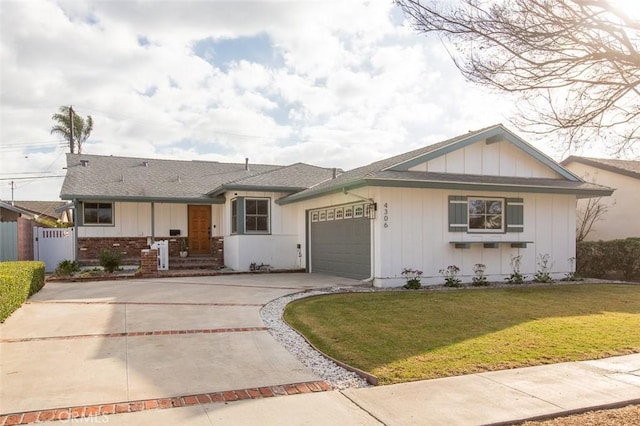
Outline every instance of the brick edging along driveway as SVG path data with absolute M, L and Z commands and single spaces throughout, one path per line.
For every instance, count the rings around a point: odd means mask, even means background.
M 167 398 L 152 399 L 96 405 L 70 407 L 0 415 L 0 426 L 28 424 L 47 421 L 53 421 L 83 418 L 158 409 L 164 409 L 214 403 L 225 403 L 250 399 L 256 399 L 297 394 L 319 392 L 331 390 L 331 386 L 323 381 L 308 382 L 225 391 Z

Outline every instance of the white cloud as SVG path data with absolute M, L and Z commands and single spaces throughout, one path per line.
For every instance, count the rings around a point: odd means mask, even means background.
M 509 106 L 465 83 L 439 44 L 415 33 L 405 22 L 398 22 L 398 13 L 390 1 L 233 2 L 225 1 L 90 1 L 8 0 L 1 3 L 2 113 L 0 178 L 28 171 L 62 173 L 65 161 L 58 139 L 50 134 L 51 116 L 62 105 L 73 105 L 78 114 L 94 116 L 94 131 L 84 150 L 93 154 L 241 161 L 248 155 L 252 162 L 284 164 L 302 162 L 348 169 L 501 120 Z M 194 52 L 194 45 L 205 40 L 216 46 L 239 37 L 260 37 L 270 43 L 277 60 L 256 63 L 240 51 L 231 63 L 221 64 L 215 54 L 205 60 Z M 17 199 L 56 199 L 61 180 L 41 179 L 21 183 L 15 194 Z M 1 181 L 0 199 L 10 198 L 10 188 Z

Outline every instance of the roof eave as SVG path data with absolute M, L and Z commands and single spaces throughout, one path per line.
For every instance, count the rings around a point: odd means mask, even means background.
M 206 194 L 208 196 L 217 196 L 223 194 L 228 191 L 234 190 L 239 191 L 249 191 L 272 192 L 285 192 L 294 193 L 302 191 L 308 188 L 303 187 L 291 186 L 266 185 L 223 185 Z
M 209 198 L 199 197 L 155 197 L 133 196 L 114 196 L 92 195 L 81 195 L 61 194 L 60 198 L 64 200 L 79 201 L 101 201 L 134 202 L 141 202 L 174 203 L 205 204 L 225 204 L 225 197 L 213 197 Z
M 510 192 L 541 193 L 566 194 L 571 194 L 580 196 L 579 198 L 599 197 L 612 195 L 615 189 L 603 187 L 602 189 L 590 188 L 573 188 L 536 185 L 509 184 L 499 183 L 471 182 L 441 181 L 431 181 L 396 179 L 383 179 L 369 178 L 365 180 L 366 185 L 372 186 L 389 187 L 418 188 L 449 189 L 484 190 Z
M 575 156 L 571 156 L 560 162 L 563 166 L 572 162 L 576 162 L 603 170 L 637 179 L 640 179 L 640 173 L 635 172 L 607 164 L 604 164 L 592 159 L 583 157 Z

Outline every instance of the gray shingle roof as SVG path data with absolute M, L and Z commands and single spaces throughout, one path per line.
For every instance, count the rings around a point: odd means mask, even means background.
M 15 206 L 33 213 L 39 215 L 45 215 L 55 219 L 61 218 L 61 214 L 56 212 L 56 209 L 66 204 L 66 202 L 60 201 L 15 201 L 14 204 Z
M 300 191 L 332 177 L 333 171 L 334 170 L 301 163 L 296 163 L 292 165 L 282 167 L 269 171 L 263 173 L 240 178 L 231 182 L 226 183 L 218 188 L 213 194 L 221 193 L 228 189 L 259 188 L 266 188 L 275 190 L 280 189 L 290 191 Z
M 91 155 L 83 154 L 67 154 L 67 172 L 60 194 L 62 199 L 87 198 L 101 199 L 184 200 L 203 201 L 209 199 L 206 194 L 226 183 L 255 176 L 282 168 L 282 166 L 255 164 L 250 164 L 249 170 L 245 170 L 245 163 L 225 163 L 202 161 L 187 161 Z
M 585 195 L 596 193 L 603 195 L 608 192 L 609 188 L 584 183 L 574 175 L 560 166 L 554 161 L 517 137 L 501 124 L 491 126 L 470 132 L 441 142 L 427 146 L 348 171 L 333 179 L 327 180 L 307 189 L 288 196 L 279 201 L 284 204 L 314 197 L 327 193 L 335 192 L 368 184 L 379 184 L 383 181 L 391 182 L 396 181 L 398 187 L 412 185 L 416 182 L 421 182 L 424 188 L 432 184 L 449 182 L 459 184 L 481 184 L 508 187 L 527 187 L 550 191 L 554 188 L 563 191 L 571 191 Z M 474 141 L 480 137 L 487 137 L 505 135 L 507 139 L 512 141 L 567 178 L 566 182 L 562 179 L 536 179 L 526 178 L 520 179 L 460 174 L 425 173 L 420 176 L 414 172 L 409 172 L 406 166 L 413 161 L 419 161 L 423 157 L 429 155 L 436 155 L 440 152 L 445 152 L 449 149 L 456 149 L 461 144 Z
M 629 160 L 606 159 L 587 157 L 571 156 L 561 162 L 562 165 L 566 165 L 574 161 L 595 167 L 636 178 L 640 179 L 640 161 Z

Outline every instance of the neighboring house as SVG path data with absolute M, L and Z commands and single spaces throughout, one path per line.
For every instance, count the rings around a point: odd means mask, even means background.
M 615 188 L 615 192 L 612 197 L 603 198 L 600 202 L 607 207 L 607 211 L 599 220 L 595 222 L 591 231 L 585 239 L 590 241 L 620 239 L 630 237 L 640 237 L 640 221 L 636 215 L 640 202 L 640 161 L 605 159 L 571 156 L 560 163 L 565 167 L 586 181 Z M 587 200 L 578 200 L 578 212 L 583 211 Z
M 67 204 L 66 202 L 56 201 L 14 201 L 14 206 L 29 212 L 37 219 L 42 219 L 53 222 L 69 223 L 73 221 L 69 210 L 64 209 Z
M 305 268 L 308 272 L 319 272 L 372 281 L 377 286 L 397 286 L 404 283 L 401 273 L 404 267 L 424 270 L 423 284 L 443 283 L 440 270 L 456 264 L 464 281 L 471 281 L 473 265 L 483 263 L 490 279 L 501 280 L 512 272 L 510 262 L 513 256 L 522 255 L 521 273 L 531 276 L 537 270 L 536 259 L 543 254 L 551 255 L 552 275 L 559 278 L 572 271 L 571 258 L 575 256 L 575 199 L 611 195 L 612 189 L 582 180 L 499 124 L 342 173 L 301 163 L 285 166 L 235 164 L 195 161 L 179 161 L 67 154 L 67 172 L 60 198 L 73 201 L 77 213 L 79 260 L 94 258 L 101 247 L 115 248 L 134 258 L 153 240 L 168 239 L 171 255 L 176 257 L 181 239 L 188 238 L 190 255 L 212 256 L 224 252 L 224 265 L 237 270 L 249 270 L 252 263 L 263 263 L 279 269 Z
M 33 231 L 35 215 L 28 211 L 8 202 L 0 201 L 0 261 L 33 260 Z

